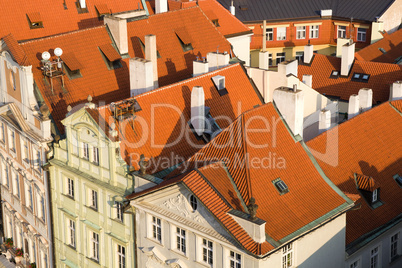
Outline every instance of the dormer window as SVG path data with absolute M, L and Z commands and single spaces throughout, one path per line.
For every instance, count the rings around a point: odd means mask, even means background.
M 189 34 L 186 29 L 186 28 L 182 27 L 184 28 L 179 28 L 175 30 L 176 35 L 178 38 L 184 52 L 191 50 L 193 50 L 192 44 L 192 40 Z
M 112 70 L 123 67 L 120 61 L 121 60 L 121 56 L 111 44 L 105 44 L 98 47 L 105 62 L 109 70 Z
M 215 26 L 215 27 L 219 27 L 220 26 L 219 23 L 219 19 L 217 15 L 215 14 L 213 10 L 207 10 L 204 12 L 205 14 L 211 21 Z
M 82 75 L 80 71 L 81 68 L 82 70 L 82 66 L 81 64 L 75 56 L 75 54 L 71 52 L 67 52 L 62 54 L 61 58 L 64 64 L 64 71 L 65 69 L 67 75 L 70 80 L 82 77 Z
M 86 5 L 86 0 L 78 0 L 76 3 L 76 7 L 79 14 L 86 13 L 88 13 L 88 9 Z
M 378 189 L 375 189 L 372 194 L 372 203 L 376 202 L 378 198 Z
M 354 174 L 355 178 L 356 185 L 360 193 L 365 199 L 368 204 L 374 209 L 382 205 L 382 203 L 380 200 L 380 185 L 371 177 L 359 174 Z
M 289 188 L 288 187 L 282 179 L 278 178 L 273 181 L 272 182 L 280 194 L 280 195 L 287 194 L 285 193 L 289 192 Z
M 398 174 L 397 174 L 393 176 L 394 179 L 399 186 L 400 187 L 402 187 L 402 177 Z
M 43 28 L 43 23 L 39 12 L 35 12 L 26 14 L 27 16 L 28 22 L 31 29 L 42 28 Z
M 103 18 L 104 15 L 110 14 L 110 11 L 106 4 L 97 4 L 99 5 L 95 5 L 95 8 L 99 18 Z
M 228 94 L 228 92 L 225 86 L 225 77 L 220 75 L 218 75 L 211 78 L 220 96 L 222 96 Z
M 379 48 L 378 49 L 384 54 L 386 54 L 386 51 L 381 47 Z

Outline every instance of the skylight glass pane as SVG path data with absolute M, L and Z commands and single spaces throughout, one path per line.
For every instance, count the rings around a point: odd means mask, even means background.
M 368 80 L 369 76 L 369 75 L 366 74 L 362 76 L 363 81 L 364 80 Z
M 358 79 L 359 79 L 361 75 L 359 74 L 354 74 L 353 78 Z

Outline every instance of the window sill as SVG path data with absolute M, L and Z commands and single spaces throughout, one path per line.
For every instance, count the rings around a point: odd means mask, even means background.
M 66 246 L 71 249 L 75 251 L 77 250 L 76 247 L 72 246 L 74 245 L 64 243 L 65 245 Z
M 396 262 L 396 261 L 400 259 L 401 255 L 399 255 L 395 256 L 395 257 L 391 259 L 390 264 L 391 265 Z
M 172 249 L 174 248 L 170 249 L 171 251 L 177 254 L 186 259 L 189 259 L 189 257 L 184 253 L 183 252 L 176 249 Z
M 124 221 L 119 220 L 121 219 L 116 218 L 112 218 L 111 220 L 120 224 L 124 225 Z
M 37 216 L 36 215 L 37 220 L 44 225 L 46 224 L 44 219 Z
M 95 258 L 87 257 L 86 258 L 99 265 L 99 260 L 93 259 Z
M 213 265 L 211 265 L 206 263 L 202 261 L 196 260 L 198 261 L 194 261 L 197 263 L 205 267 L 212 268 L 215 266 Z
M 155 238 L 146 237 L 146 239 L 155 243 L 163 248 L 166 247 L 162 244 L 163 243 L 159 241 L 154 239 Z
M 91 206 L 85 206 L 88 208 L 96 212 L 98 212 L 98 209 Z
M 74 201 L 75 201 L 74 197 L 71 196 L 67 194 L 62 194 L 63 196 L 68 198 Z

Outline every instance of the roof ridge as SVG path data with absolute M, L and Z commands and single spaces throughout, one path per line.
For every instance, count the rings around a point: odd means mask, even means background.
M 159 13 L 155 13 L 153 14 L 148 16 L 148 18 L 149 18 L 162 15 L 169 14 L 180 11 L 189 9 L 193 8 L 197 8 L 201 9 L 198 5 L 194 5 L 196 6 L 192 6 L 178 9 L 173 10 L 169 10 L 166 12 Z
M 46 40 L 60 37 L 73 34 L 80 33 L 82 32 L 96 30 L 102 28 L 106 28 L 106 25 L 102 25 L 100 26 L 92 27 L 90 28 L 80 29 L 72 31 L 62 33 L 54 35 L 43 37 L 22 41 L 19 42 L 19 44 L 23 45 L 36 42 L 42 41 Z

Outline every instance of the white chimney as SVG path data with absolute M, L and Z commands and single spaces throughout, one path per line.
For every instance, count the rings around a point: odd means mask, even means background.
M 312 75 L 303 75 L 302 80 L 302 82 L 311 88 L 312 88 Z
M 209 70 L 210 72 L 215 70 L 226 66 L 229 65 L 230 56 L 229 55 L 227 52 L 221 53 L 213 52 L 209 52 L 207 55 L 207 60 L 209 64 Z
M 336 53 L 336 57 L 341 57 L 342 53 L 342 47 L 346 44 L 353 42 L 353 40 L 351 39 L 342 38 L 338 38 L 337 41 Z
M 330 129 L 331 123 L 331 111 L 329 110 L 324 109 L 320 111 L 319 118 L 319 133 L 325 132 L 326 130 Z
M 259 54 L 259 67 L 260 69 L 264 69 L 268 70 L 269 68 L 269 52 L 267 51 L 260 51 Z
M 361 88 L 358 93 L 359 99 L 359 107 L 363 112 L 368 110 L 371 109 L 372 105 L 373 94 L 372 89 L 365 88 Z
M 214 83 L 216 87 L 219 91 L 225 89 L 225 76 L 217 75 L 213 77 L 212 76 L 213 83 Z
M 83 10 L 84 9 L 86 8 L 86 1 L 84 0 L 79 0 L 80 6 Z
M 129 60 L 130 84 L 130 93 L 131 97 L 150 91 L 154 89 L 153 72 L 153 65 L 151 61 L 140 58 L 133 58 Z
M 282 88 L 275 89 L 273 95 L 273 99 L 278 109 L 286 121 L 287 124 L 293 133 L 294 135 L 298 135 L 302 136 L 303 134 L 304 107 L 304 92 L 301 90 L 296 90 L 296 93 L 292 87 L 292 89 L 287 87 L 280 87 Z
M 266 241 L 265 231 L 265 227 L 266 223 L 265 221 L 261 219 L 251 220 L 243 216 L 243 217 L 234 213 L 229 212 L 228 214 L 245 230 L 254 241 L 258 243 L 262 243 Z
M 351 44 L 349 43 L 342 46 L 341 69 L 341 76 L 348 76 L 350 70 L 352 66 L 354 59 L 355 47 L 355 43 Z
M 306 64 L 310 64 L 314 54 L 313 49 L 314 49 L 313 45 L 307 44 L 309 45 L 305 45 L 304 50 L 304 58 L 303 62 Z
M 153 74 L 154 88 L 158 88 L 158 74 L 157 55 L 156 36 L 154 35 L 146 35 L 145 38 L 145 59 L 151 61 L 153 65 Z
M 198 76 L 203 74 L 208 73 L 209 69 L 209 64 L 205 59 L 203 60 L 197 60 L 193 61 L 193 77 Z
M 233 1 L 231 1 L 230 9 L 230 13 L 234 16 L 235 16 L 235 8 L 233 4 Z
M 383 37 L 383 35 L 381 34 L 384 30 L 384 23 L 379 21 L 375 21 L 377 22 L 372 22 L 371 39 L 371 44 L 376 42 L 382 39 Z
M 165 12 L 169 11 L 168 10 L 168 5 L 167 0 L 155 0 L 155 13 L 157 14 Z
M 321 17 L 331 17 L 332 15 L 332 9 L 328 9 L 324 10 L 321 10 Z
M 199 86 L 195 86 L 192 90 L 191 95 L 191 123 L 195 132 L 200 136 L 203 134 L 205 127 L 205 99 L 203 87 Z
M 360 108 L 359 100 L 359 96 L 355 94 L 354 94 L 349 97 L 348 111 L 348 119 L 350 119 L 354 117 L 359 114 Z
M 390 101 L 395 100 L 397 100 L 402 99 L 402 81 L 395 81 L 390 87 Z
M 104 24 L 107 24 L 115 42 L 120 53 L 121 54 L 127 54 L 128 52 L 128 38 L 127 27 L 127 23 L 126 19 L 115 17 L 111 15 L 105 15 L 104 18 Z
M 290 74 L 292 74 L 297 77 L 298 73 L 298 62 L 297 60 L 293 60 L 291 61 L 287 61 L 281 62 L 278 66 L 278 73 L 283 75 L 286 76 Z

